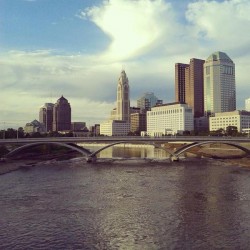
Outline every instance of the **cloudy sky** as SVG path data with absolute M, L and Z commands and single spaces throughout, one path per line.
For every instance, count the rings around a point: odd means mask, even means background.
M 132 105 L 136 105 L 136 100 L 146 92 L 154 92 L 157 97 L 165 102 L 174 102 L 174 66 L 176 62 L 189 63 L 190 58 L 206 59 L 209 55 L 216 51 L 223 51 L 236 63 L 237 109 L 243 109 L 245 99 L 250 97 L 249 85 L 250 55 L 250 0 L 102 0 L 0 0 L 0 107 L 0 128 L 5 127 L 23 126 L 28 122 L 38 118 L 39 109 L 46 101 L 55 103 L 62 94 L 71 102 L 73 121 L 85 121 L 88 125 L 101 122 L 109 117 L 111 109 L 115 107 L 117 82 L 120 72 L 124 68 L 129 79 Z

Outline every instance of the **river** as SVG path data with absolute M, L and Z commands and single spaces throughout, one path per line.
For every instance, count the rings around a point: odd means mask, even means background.
M 191 160 L 171 163 L 167 161 L 156 161 L 152 162 L 137 159 L 101 160 L 95 164 L 86 164 L 81 158 L 58 162 L 48 162 L 25 168 L 0 176 L 0 249 L 132 249 L 250 249 L 250 170 L 226 165 L 214 160 Z

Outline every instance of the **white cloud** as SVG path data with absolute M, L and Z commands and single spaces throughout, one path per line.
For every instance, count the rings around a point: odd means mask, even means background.
M 186 14 L 187 19 L 192 25 L 192 31 L 195 38 L 200 39 L 204 41 L 210 41 L 212 44 L 220 49 L 232 50 L 249 47 L 250 41 L 249 29 L 250 25 L 250 0 L 231 0 L 229 1 L 218 2 L 214 1 L 200 1 L 189 4 L 187 13 Z
M 106 34 L 111 38 L 111 43 L 108 49 L 104 54 L 104 57 L 109 60 L 122 60 L 138 56 L 157 46 L 161 41 L 164 32 L 168 31 L 170 37 L 173 33 L 174 17 L 170 4 L 162 0 L 157 0 L 153 1 L 149 0 L 139 0 L 135 1 L 127 0 L 111 0 L 109 1 L 103 1 L 102 6 L 89 8 L 82 12 L 81 15 L 84 18 L 88 17 L 93 22 Z
M 195 57 L 205 59 L 212 53 L 219 50 L 227 53 L 236 64 L 237 102 L 239 107 L 242 108 L 244 99 L 250 96 L 249 90 L 249 82 L 247 73 L 250 67 L 250 56 L 249 52 L 250 36 L 249 32 L 250 20 L 250 1 L 246 0 L 214 1 L 198 1 L 190 3 L 186 11 L 186 22 L 178 21 L 176 17 L 178 11 L 169 2 L 161 0 L 112 0 L 103 1 L 101 5 L 87 9 L 78 15 L 91 21 L 111 38 L 111 43 L 103 53 L 92 55 L 66 55 L 53 50 L 23 51 L 11 51 L 1 54 L 1 70 L 0 79 L 1 85 L 0 100 L 5 104 L 0 106 L 0 122 L 14 116 L 16 120 L 24 120 L 28 122 L 38 117 L 38 108 L 46 102 L 55 102 L 62 94 L 68 99 L 72 106 L 73 120 L 100 122 L 108 117 L 116 99 L 116 83 L 123 64 L 130 80 L 132 103 L 145 92 L 150 91 L 155 92 L 156 96 L 169 102 L 174 100 L 174 63 L 179 62 L 188 63 L 190 58 Z

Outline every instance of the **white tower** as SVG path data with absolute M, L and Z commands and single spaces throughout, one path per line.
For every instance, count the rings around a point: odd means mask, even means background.
M 117 111 L 116 109 L 117 115 L 117 120 L 121 120 L 129 122 L 130 118 L 130 107 L 129 88 L 129 83 L 128 79 L 124 70 L 122 70 L 118 81 L 117 92 Z
M 250 98 L 249 98 L 245 100 L 245 107 L 246 111 L 249 111 L 250 113 Z
M 231 59 L 223 52 L 215 52 L 208 57 L 204 64 L 204 108 L 207 115 L 219 112 L 227 112 L 236 110 L 236 98 L 235 75 L 235 65 Z

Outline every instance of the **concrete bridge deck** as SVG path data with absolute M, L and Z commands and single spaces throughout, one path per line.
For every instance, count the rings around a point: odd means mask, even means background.
M 250 137 L 228 137 L 206 136 L 202 137 L 198 136 L 176 136 L 154 137 L 142 137 L 138 136 L 116 137 L 101 136 L 99 137 L 57 137 L 35 138 L 30 138 L 8 139 L 0 139 L 0 144 L 24 144 L 38 142 L 50 142 L 73 143 L 87 142 L 96 143 L 100 142 L 105 143 L 112 143 L 121 141 L 134 143 L 135 142 L 157 142 L 161 143 L 174 142 L 202 142 L 206 141 L 213 142 L 225 142 L 250 143 Z
M 77 151 L 85 155 L 88 162 L 94 162 L 97 158 L 97 154 L 101 151 L 118 144 L 126 143 L 130 143 L 155 144 L 159 144 L 179 142 L 184 143 L 184 146 L 183 146 L 174 152 L 169 152 L 171 161 L 175 161 L 179 160 L 179 155 L 190 149 L 193 147 L 200 146 L 206 144 L 216 143 L 220 143 L 233 146 L 243 151 L 248 155 L 250 155 L 250 151 L 249 147 L 241 145 L 245 143 L 250 143 L 250 138 L 242 137 L 193 137 L 189 136 L 187 137 L 181 136 L 173 137 L 167 136 L 165 137 L 70 137 L 36 138 L 5 139 L 0 140 L 0 145 L 7 144 L 11 144 L 15 145 L 18 144 L 22 144 L 17 148 L 16 148 L 10 152 L 6 155 L 7 158 L 18 152 L 19 152 L 23 149 L 36 146 L 43 144 L 53 144 L 67 147 Z M 82 143 L 84 142 L 87 143 L 105 143 L 108 144 L 99 149 L 94 152 L 90 152 L 88 149 L 80 147 L 73 144 Z

